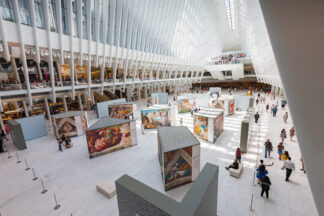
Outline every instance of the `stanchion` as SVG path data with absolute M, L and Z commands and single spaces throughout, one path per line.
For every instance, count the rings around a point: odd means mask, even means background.
M 250 206 L 249 209 L 249 211 L 254 212 L 253 203 L 253 193 L 252 193 Z
M 18 165 L 21 161 L 19 159 L 18 153 L 16 151 L 17 163 Z
M 31 169 L 28 167 L 27 159 L 25 159 L 26 169 L 25 170 L 27 171 Z
M 42 187 L 43 189 L 41 193 L 43 194 L 47 192 L 49 190 L 45 189 L 44 184 L 42 178 L 41 180 Z
M 39 178 L 37 177 L 36 176 L 34 170 L 34 168 L 32 168 L 33 176 L 34 176 L 33 181 L 37 180 Z
M 60 208 L 60 204 L 57 203 L 57 201 L 55 193 L 53 193 L 55 202 L 56 206 L 55 204 L 54 210 L 56 210 Z
M 9 150 L 7 151 L 8 153 L 8 159 L 12 157 L 10 154 Z M 1 215 L 0 214 L 0 216 L 1 216 Z

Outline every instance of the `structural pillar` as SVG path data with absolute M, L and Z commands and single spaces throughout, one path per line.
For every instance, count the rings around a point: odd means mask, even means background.
M 26 117 L 29 117 L 29 114 L 28 107 L 25 100 L 22 101 L 24 110 Z
M 77 97 L 78 99 L 79 106 L 81 111 L 83 110 L 82 102 L 81 93 L 79 93 Z
M 275 92 L 275 96 L 276 94 L 278 96 L 280 91 L 280 87 L 276 86 Z
M 324 79 L 323 69 L 324 49 L 323 37 L 324 37 L 323 27 L 324 19 L 324 0 L 318 0 L 306 1 L 304 0 L 260 0 L 260 4 L 261 8 L 280 75 L 290 109 L 290 114 L 293 120 L 296 131 L 298 142 L 306 170 L 308 179 L 317 209 L 319 215 L 324 215 L 324 175 L 321 171 L 323 168 L 323 156 L 324 150 L 323 139 L 324 117 L 323 111 L 324 103 L 323 97 L 324 93 L 323 87 Z M 300 155 L 292 155 L 292 161 L 300 165 Z M 303 56 L 301 53 L 307 53 Z
M 64 109 L 65 112 L 68 112 L 68 109 L 66 101 L 66 97 L 64 94 L 62 97 Z

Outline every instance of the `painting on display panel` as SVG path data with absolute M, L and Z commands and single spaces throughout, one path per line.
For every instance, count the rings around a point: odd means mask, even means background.
M 132 146 L 132 142 L 131 133 L 130 122 L 122 124 L 115 125 L 93 130 L 86 131 L 87 142 L 88 146 L 89 156 L 91 158 L 95 157 L 115 151 Z
M 224 112 L 221 113 L 221 114 L 216 117 L 214 123 L 215 123 L 214 128 L 214 143 L 219 136 L 220 136 L 223 131 L 224 117 Z
M 57 119 L 55 120 L 56 122 L 56 127 L 59 138 L 60 137 L 63 135 L 71 137 L 72 136 L 78 136 L 77 129 L 75 118 L 74 116 L 71 117 L 69 117 Z
M 193 120 L 194 124 L 194 134 L 200 138 L 204 140 L 208 140 L 208 118 L 203 116 L 195 115 L 194 116 Z
M 183 149 L 180 149 L 164 153 L 164 172 L 165 190 L 168 190 L 190 182 L 192 181 L 192 148 L 191 146 Z
M 86 112 L 85 115 L 84 113 L 81 117 L 82 131 L 86 131 L 88 127 L 87 116 Z
M 169 108 L 165 109 L 153 109 L 141 110 L 141 121 L 144 128 L 145 129 L 154 129 L 158 127 L 159 126 L 170 126 L 171 124 L 171 109 Z
M 108 109 L 109 117 L 112 118 L 128 119 L 131 120 L 133 119 L 133 104 L 120 104 L 118 105 L 108 105 Z
M 192 111 L 190 110 L 193 109 L 194 105 L 194 100 L 192 99 L 179 99 L 178 102 L 178 113 L 184 113 Z
M 215 99 L 211 100 L 211 107 L 222 109 L 224 109 L 224 101 L 216 100 L 218 99 Z

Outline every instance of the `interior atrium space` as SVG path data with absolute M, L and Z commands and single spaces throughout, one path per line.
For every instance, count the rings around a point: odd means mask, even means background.
M 324 0 L 102 0 L 0 0 L 0 216 L 238 216 L 324 216 L 324 176 L 322 172 L 324 149 L 322 133 L 324 126 Z

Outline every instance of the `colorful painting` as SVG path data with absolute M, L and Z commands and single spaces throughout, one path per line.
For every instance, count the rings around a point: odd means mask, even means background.
M 86 131 L 88 127 L 87 126 L 87 121 L 86 114 L 83 114 L 81 117 L 82 131 Z
M 60 138 L 64 133 L 65 136 L 69 136 L 69 137 L 73 136 L 77 136 L 78 135 L 77 130 L 75 118 L 73 115 L 72 117 L 68 117 L 64 118 L 56 119 L 56 123 L 57 133 Z
M 228 103 L 228 114 L 230 114 L 234 113 L 235 106 L 234 101 L 235 100 L 229 100 Z
M 168 190 L 174 188 L 192 181 L 192 148 L 191 146 L 186 148 L 168 152 L 164 153 L 164 162 L 165 190 Z
M 223 131 L 224 119 L 224 112 L 222 112 L 222 113 L 218 115 L 215 119 L 214 124 L 214 143 L 216 140 L 220 135 Z
M 194 103 L 192 99 L 178 99 L 178 113 L 182 113 L 189 112 L 194 108 Z
M 222 109 L 224 109 L 224 101 L 216 100 L 218 99 L 215 99 L 211 100 L 211 107 Z
M 108 105 L 108 109 L 109 117 L 112 118 L 128 119 L 132 120 L 133 118 L 133 104 L 120 104 L 118 105 Z
M 154 129 L 158 127 L 159 126 L 170 126 L 171 124 L 171 109 L 169 108 L 165 109 L 153 109 L 141 110 L 141 121 L 144 128 L 145 129 Z
M 130 123 L 123 123 L 125 124 L 121 124 L 98 129 L 94 130 L 89 130 L 86 132 L 89 155 L 90 159 L 91 158 L 105 154 L 125 148 L 132 146 L 131 134 Z
M 195 115 L 194 116 L 193 120 L 194 124 L 194 134 L 200 138 L 204 140 L 208 140 L 208 118 L 203 116 Z

